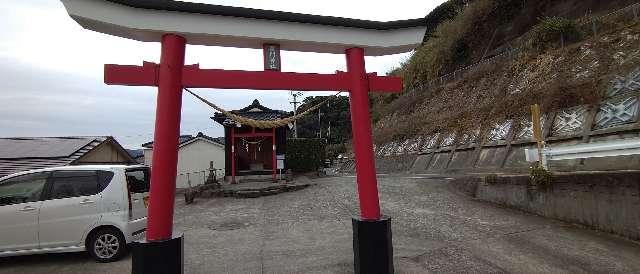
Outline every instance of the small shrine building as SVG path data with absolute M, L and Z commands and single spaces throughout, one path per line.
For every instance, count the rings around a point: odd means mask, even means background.
M 284 169 L 284 166 L 277 167 L 278 160 L 284 160 L 287 134 L 290 127 L 285 125 L 277 128 L 262 129 L 240 124 L 234 121 L 222 113 L 216 113 L 211 119 L 223 126 L 225 130 L 225 175 L 227 179 L 233 183 L 243 178 L 269 178 L 269 176 L 275 181 L 278 167 Z M 292 116 L 291 112 L 280 110 L 273 110 L 262 105 L 256 98 L 251 105 L 241 109 L 231 111 L 231 113 L 247 118 L 255 120 L 268 121 L 278 120 Z

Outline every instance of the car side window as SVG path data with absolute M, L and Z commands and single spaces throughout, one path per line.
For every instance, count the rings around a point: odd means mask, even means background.
M 149 192 L 150 184 L 150 178 L 148 169 L 137 169 L 133 170 L 126 170 L 125 175 L 127 180 L 128 186 L 129 191 L 133 193 L 142 193 Z
M 98 192 L 102 192 L 110 183 L 114 176 L 114 172 L 108 171 L 99 170 L 97 171 L 98 181 Z
M 30 202 L 34 202 L 40 200 L 44 187 L 51 172 L 41 172 L 39 173 L 28 174 L 10 178 L 0 183 L 0 206 L 23 203 Z
M 58 199 L 74 197 L 88 196 L 97 194 L 99 191 L 98 175 L 96 171 L 55 171 L 51 180 L 51 186 L 49 198 L 52 199 Z

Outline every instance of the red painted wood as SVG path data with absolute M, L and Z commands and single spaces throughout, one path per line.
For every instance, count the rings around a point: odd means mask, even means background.
M 115 85 L 142 86 L 157 86 L 158 65 L 153 63 L 147 63 L 145 62 L 143 66 L 127 65 L 122 65 L 104 64 L 104 81 L 106 84 Z
M 161 60 L 158 69 L 158 89 L 155 126 L 151 175 L 151 184 L 149 200 L 147 231 L 146 237 L 148 241 L 155 241 L 171 239 L 172 235 L 176 177 L 178 157 L 178 143 L 180 128 L 182 93 L 182 68 L 184 64 L 186 40 L 180 36 L 169 34 L 165 34 L 162 38 Z M 149 67 L 143 67 L 148 75 Z
M 378 76 L 374 73 L 369 73 L 367 78 L 368 80 L 368 84 L 370 92 L 389 93 L 398 93 L 402 91 L 403 87 L 402 79 L 398 77 L 382 77 Z
M 276 158 L 276 137 L 275 128 L 273 128 L 272 131 L 272 173 L 273 181 L 276 181 Z
M 196 65 L 184 66 L 182 81 L 183 86 L 191 88 L 247 89 L 262 90 L 289 90 L 312 91 L 346 91 L 350 87 L 348 73 L 338 71 L 334 74 L 323 74 L 268 71 L 242 71 L 211 69 L 201 69 Z M 105 83 L 112 85 L 147 86 L 156 86 L 156 66 L 146 64 L 144 66 L 105 65 Z M 402 91 L 402 82 L 400 78 L 387 76 L 378 76 L 374 73 L 366 75 L 370 89 L 375 92 L 398 93 Z
M 183 80 L 184 86 L 198 88 L 242 89 L 267 90 L 289 90 L 322 91 L 342 90 L 346 88 L 347 83 L 345 75 L 325 74 L 303 73 L 268 71 L 241 71 L 210 69 L 185 69 L 185 76 Z
M 235 157 L 235 137 L 236 139 L 235 132 L 235 128 L 233 125 L 231 128 L 231 170 L 232 176 L 231 183 L 235 183 L 235 177 L 236 169 L 235 164 L 236 166 Z
M 356 173 L 356 177 L 360 206 L 360 211 L 362 219 L 371 220 L 378 220 L 380 216 L 379 198 L 377 184 L 372 138 L 371 122 L 369 108 L 369 87 L 365 72 L 364 48 L 351 48 L 346 50 L 347 68 L 350 78 L 350 106 L 352 130 L 352 140 L 358 140 L 353 142 L 353 148 L 355 155 Z

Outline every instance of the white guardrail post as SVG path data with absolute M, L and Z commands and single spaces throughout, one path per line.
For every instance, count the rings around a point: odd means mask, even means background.
M 640 154 L 640 138 L 629 138 L 620 140 L 606 141 L 575 145 L 567 146 L 545 147 L 542 152 L 542 162 L 544 167 L 548 169 L 547 161 L 560 160 L 591 158 L 620 156 Z M 538 162 L 538 156 L 537 149 L 525 149 L 525 157 L 527 162 Z

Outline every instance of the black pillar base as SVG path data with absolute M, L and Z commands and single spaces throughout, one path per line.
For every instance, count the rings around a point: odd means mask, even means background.
M 132 274 L 183 274 L 183 235 L 178 236 L 175 236 L 171 239 L 163 241 L 145 242 L 132 243 Z
M 394 273 L 391 222 L 390 217 L 382 216 L 380 220 L 364 220 L 357 218 L 352 218 L 353 234 L 354 264 L 355 274 L 390 274 Z

